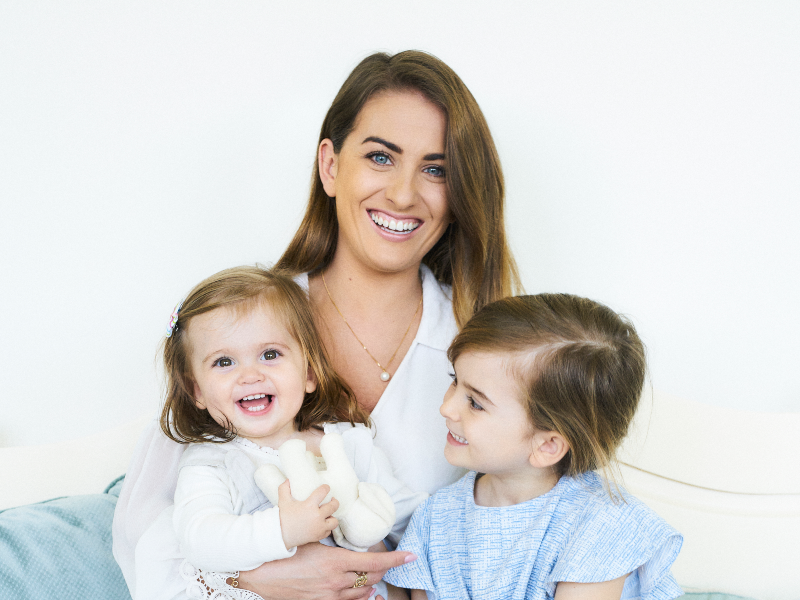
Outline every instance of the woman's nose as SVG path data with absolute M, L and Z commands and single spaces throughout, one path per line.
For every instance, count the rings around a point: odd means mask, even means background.
M 415 173 L 398 170 L 392 180 L 386 191 L 387 199 L 391 201 L 397 208 L 404 209 L 412 206 L 415 202 L 416 191 L 415 182 Z

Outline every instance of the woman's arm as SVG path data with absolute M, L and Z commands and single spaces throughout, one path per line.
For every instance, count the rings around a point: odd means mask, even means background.
M 380 581 L 387 570 L 416 559 L 415 555 L 407 552 L 361 553 L 319 544 L 308 544 L 299 548 L 293 557 L 267 563 L 253 570 L 242 572 L 239 577 L 239 587 L 257 593 L 267 600 L 366 600 L 372 591 L 372 585 Z M 357 578 L 356 573 L 367 573 L 367 582 L 363 587 L 352 588 Z
M 559 582 L 556 587 L 555 600 L 619 600 L 621 596 L 624 585 L 627 575 L 621 577 L 610 581 L 595 583 L 587 583 Z

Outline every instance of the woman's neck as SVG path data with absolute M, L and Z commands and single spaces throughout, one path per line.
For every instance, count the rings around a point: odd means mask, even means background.
M 357 261 L 348 259 L 343 252 L 337 252 L 332 262 L 324 272 L 325 282 L 339 309 L 350 314 L 354 313 L 358 314 L 382 312 L 392 315 L 405 312 L 402 308 L 414 304 L 414 300 L 419 298 L 422 291 L 418 265 L 413 268 L 398 272 L 383 272 L 370 269 Z
M 344 252 L 337 252 L 333 261 L 324 273 L 309 279 L 309 295 L 314 311 L 318 329 L 335 369 L 353 391 L 359 406 L 369 413 L 373 410 L 412 344 L 422 318 L 422 290 L 418 265 L 404 271 L 387 273 L 368 270 L 362 263 L 344 258 Z
M 552 490 L 558 482 L 560 478 L 556 473 L 548 469 L 532 469 L 521 472 L 498 474 L 485 474 L 476 480 L 474 492 L 474 500 L 477 505 L 493 507 L 508 506 L 519 504 L 540 496 Z

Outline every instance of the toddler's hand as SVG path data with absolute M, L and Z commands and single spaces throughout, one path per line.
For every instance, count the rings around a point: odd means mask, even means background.
M 335 498 L 320 506 L 330 489 L 328 485 L 323 485 L 313 491 L 309 497 L 303 501 L 295 500 L 291 495 L 289 479 L 278 487 L 279 503 L 279 513 L 282 536 L 287 549 L 313 542 L 317 542 L 326 537 L 338 526 L 338 520 L 331 515 L 338 509 L 339 503 Z

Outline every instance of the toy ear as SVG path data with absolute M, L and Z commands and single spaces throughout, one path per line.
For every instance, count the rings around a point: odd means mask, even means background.
M 307 456 L 305 442 L 298 439 L 292 439 L 283 443 L 279 449 L 279 455 L 283 472 L 290 481 L 292 496 L 297 500 L 306 500 L 314 490 L 324 483 L 314 466 Z
M 258 468 L 253 476 L 256 484 L 264 493 L 273 506 L 278 506 L 278 488 L 286 479 L 285 475 L 274 465 L 270 464 L 266 464 Z

